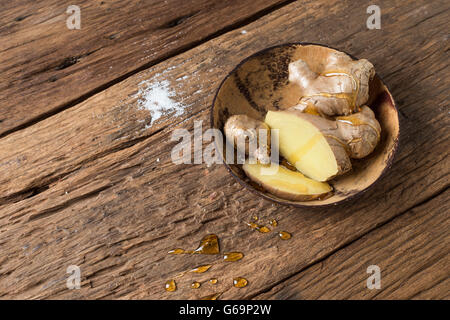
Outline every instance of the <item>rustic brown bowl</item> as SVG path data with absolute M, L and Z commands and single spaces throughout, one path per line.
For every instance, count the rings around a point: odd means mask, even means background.
M 267 111 L 285 109 L 296 105 L 300 98 L 298 92 L 293 85 L 288 82 L 288 66 L 290 62 L 300 59 L 306 60 L 311 69 L 318 73 L 322 72 L 330 51 L 337 51 L 327 46 L 305 43 L 290 43 L 268 48 L 249 57 L 240 63 L 222 82 L 214 98 L 211 114 L 211 127 L 222 130 L 226 121 L 231 115 L 244 114 L 257 119 L 263 120 Z M 399 131 L 399 124 L 398 113 L 393 99 L 388 89 L 376 74 L 370 84 L 369 99 L 367 104 L 374 112 L 382 128 L 381 139 L 374 152 L 364 159 L 353 161 L 353 171 L 329 181 L 334 189 L 333 194 L 325 199 L 308 201 L 292 201 L 283 199 L 273 195 L 249 179 L 244 172 L 241 165 L 226 164 L 225 143 L 221 155 L 227 169 L 248 190 L 262 197 L 281 204 L 303 207 L 326 206 L 343 202 L 363 193 L 379 179 L 391 165 L 398 145 Z

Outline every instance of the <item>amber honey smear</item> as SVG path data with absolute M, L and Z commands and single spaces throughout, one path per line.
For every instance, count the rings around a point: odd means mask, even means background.
M 215 293 L 201 298 L 199 299 L 201 300 L 217 300 L 218 296 L 219 298 L 222 293 Z
M 352 84 L 353 88 L 352 92 L 348 97 L 348 98 L 344 97 L 340 97 L 348 100 L 351 107 L 354 112 L 356 108 L 356 103 L 360 88 L 360 84 L 358 79 L 357 79 L 351 74 L 338 70 L 328 70 L 330 71 L 323 72 L 321 75 L 328 77 L 345 76 L 349 77 L 352 81 Z
M 212 266 L 212 264 L 207 264 L 209 265 L 204 265 L 196 267 L 192 269 L 182 272 L 176 276 L 175 277 L 176 279 L 179 278 L 183 277 L 185 274 L 190 273 L 203 273 L 209 270 Z
M 305 113 L 311 114 L 314 115 L 320 116 L 320 114 L 317 109 L 314 105 L 315 104 L 309 103 L 308 103 L 306 107 L 303 111 Z
M 185 253 L 185 250 L 183 249 L 178 248 L 176 249 L 171 250 L 167 253 L 172 254 L 181 254 Z
M 248 282 L 248 280 L 242 277 L 237 277 L 233 279 L 233 283 L 234 287 L 241 288 L 247 286 Z
M 203 273 L 209 270 L 212 266 L 212 264 L 208 264 L 210 265 L 206 265 L 200 266 L 190 270 L 189 272 L 199 273 Z
M 320 134 L 315 134 L 309 141 L 295 151 L 293 153 L 292 159 L 291 157 L 290 160 L 292 163 L 296 163 L 302 159 L 305 155 L 306 154 L 311 151 L 312 148 L 317 144 L 320 139 L 322 139 L 322 135 Z M 300 190 L 306 193 L 307 189 L 307 188 L 305 187 Z
M 349 124 L 353 126 L 360 126 L 365 125 L 369 126 L 377 133 L 378 137 L 379 140 L 381 132 L 373 125 L 368 122 L 364 121 L 353 115 L 348 115 L 350 116 L 342 116 L 336 117 L 336 120 L 342 122 Z
M 213 284 L 217 284 L 218 283 L 218 279 L 216 278 L 211 278 L 209 281 L 209 283 Z
M 223 261 L 228 261 L 232 262 L 237 261 L 243 258 L 244 256 L 244 254 L 240 252 L 227 252 L 229 253 L 224 253 L 223 259 L 225 260 Z
M 270 223 L 273 227 L 277 227 L 278 225 L 278 224 L 277 220 L 273 219 L 270 221 Z
M 325 137 L 333 139 L 339 143 L 344 149 L 349 150 L 349 147 L 347 143 L 337 137 L 333 135 L 325 134 L 323 134 Z
M 288 161 L 284 158 L 283 158 L 280 163 L 280 165 L 281 165 L 288 169 L 293 171 L 297 171 L 296 167 L 294 166 Z
M 331 93 L 321 92 L 319 93 L 312 94 L 308 95 L 305 95 L 304 98 L 316 97 L 319 96 L 329 98 L 335 98 L 348 100 L 347 101 L 350 107 L 354 110 L 356 109 L 354 102 L 355 101 L 357 96 L 354 92 L 350 93 Z
M 196 289 L 198 289 L 201 285 L 201 283 L 196 281 L 191 284 L 191 288 Z
M 203 238 L 202 239 L 197 249 L 193 250 L 186 250 L 179 248 L 171 250 L 167 253 L 172 254 L 219 254 L 219 244 L 217 235 L 213 234 L 209 234 Z

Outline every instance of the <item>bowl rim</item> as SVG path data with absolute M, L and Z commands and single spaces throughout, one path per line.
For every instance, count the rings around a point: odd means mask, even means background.
M 279 200 L 272 198 L 261 192 L 259 192 L 252 186 L 235 174 L 229 165 L 224 160 L 222 153 L 220 151 L 220 159 L 227 170 L 239 183 L 245 190 L 249 190 L 251 193 L 275 203 L 290 207 L 316 209 L 332 207 L 346 203 L 359 197 L 371 189 L 384 177 L 388 170 L 392 167 L 394 159 L 400 144 L 400 121 L 398 109 L 395 101 L 392 96 L 391 91 L 378 73 L 374 73 L 386 88 L 397 118 L 398 130 L 397 136 L 393 142 L 392 150 L 388 156 L 385 166 L 380 174 L 373 183 L 364 189 L 343 199 L 332 203 L 308 205 L 304 204 L 306 201 L 296 203 L 296 202 L 281 199 Z M 328 45 L 310 42 L 287 42 L 262 49 L 248 56 L 241 61 L 226 75 L 217 88 L 210 108 L 210 124 L 211 128 L 214 128 L 214 107 L 220 90 L 227 79 L 246 62 L 255 57 L 256 57 L 276 48 L 298 45 L 304 46 L 309 45 L 319 46 L 345 53 L 354 60 L 358 60 L 358 58 L 344 51 Z M 217 148 L 219 147 L 214 138 L 214 143 Z

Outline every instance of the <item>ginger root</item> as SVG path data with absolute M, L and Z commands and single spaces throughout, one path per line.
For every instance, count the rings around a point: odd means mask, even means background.
M 327 181 L 352 169 L 352 167 L 350 159 L 347 152 L 347 145 L 342 140 L 339 135 L 339 130 L 336 121 L 329 120 L 319 116 L 308 114 L 291 108 L 283 111 L 269 111 L 266 115 L 265 121 L 271 129 L 279 129 L 279 151 L 281 155 L 299 171 L 308 177 L 317 181 Z
M 291 108 L 284 111 L 269 111 L 266 116 L 265 122 L 273 129 L 279 129 L 279 140 L 280 154 L 285 158 L 301 172 L 307 176 L 318 181 L 327 181 L 338 175 L 344 174 L 352 168 L 350 158 L 360 159 L 368 155 L 374 150 L 380 139 L 381 128 L 372 110 L 368 106 L 363 106 L 360 112 L 345 116 L 337 117 L 335 121 L 316 115 Z
M 226 122 L 224 126 L 225 137 L 238 149 L 238 152 L 252 157 L 261 163 L 266 164 L 270 163 L 270 144 L 271 138 L 269 126 L 263 122 L 249 117 L 245 115 L 232 115 Z M 264 135 L 260 134 L 264 133 Z
M 289 81 L 298 85 L 300 92 L 301 98 L 296 108 L 302 110 L 309 109 L 321 115 L 325 116 L 348 115 L 357 111 L 359 107 L 367 102 L 369 95 L 369 82 L 375 74 L 374 66 L 367 59 L 356 60 L 352 60 L 347 54 L 337 52 L 331 54 L 328 58 L 323 72 L 318 74 L 311 70 L 306 62 L 302 60 L 298 60 L 289 64 Z
M 244 163 L 243 168 L 248 177 L 276 196 L 286 199 L 300 201 L 316 199 L 332 192 L 331 186 L 326 182 L 351 170 L 352 166 L 351 158 L 361 159 L 373 152 L 380 140 L 381 127 L 373 112 L 366 104 L 369 98 L 369 83 L 375 74 L 374 66 L 365 59 L 354 61 L 345 53 L 332 52 L 317 69 L 325 71 L 318 74 L 311 69 L 305 61 L 298 60 L 289 64 L 289 82 L 296 84 L 301 98 L 297 105 L 285 110 L 268 111 L 263 122 L 256 120 L 244 115 L 236 115 L 229 118 L 224 127 L 226 138 L 239 148 L 245 140 L 245 154 L 257 159 L 257 164 Z M 276 164 L 278 171 L 272 175 L 262 174 L 262 170 L 270 161 L 270 129 L 277 129 L 279 152 L 284 159 L 281 164 Z M 268 133 L 261 137 L 260 129 L 264 129 Z M 258 147 L 254 147 L 256 140 Z M 274 149 L 272 155 L 276 154 Z
M 317 199 L 326 195 L 332 191 L 332 187 L 327 182 L 320 182 L 307 178 L 300 172 L 291 170 L 281 165 L 278 166 L 275 174 L 271 175 L 263 174 L 262 170 L 266 166 L 259 163 L 255 164 L 250 164 L 246 163 L 242 166 L 244 171 L 250 179 L 259 184 L 269 192 L 281 198 L 296 201 L 305 201 Z
M 336 121 L 340 137 L 348 146 L 349 157 L 358 159 L 363 158 L 370 154 L 374 150 L 380 139 L 381 129 L 379 122 L 377 121 L 373 112 L 368 106 L 363 106 L 360 112 L 352 114 L 348 116 L 341 116 L 336 118 Z

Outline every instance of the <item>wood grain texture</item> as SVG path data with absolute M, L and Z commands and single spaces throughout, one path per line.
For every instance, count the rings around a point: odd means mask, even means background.
M 365 8 L 356 8 L 349 2 L 323 2 L 292 3 L 241 29 L 226 34 L 125 80 L 79 104 L 27 128 L 0 138 L 0 298 L 92 298 L 194 299 L 216 291 L 224 292 L 221 298 L 251 298 L 265 291 L 418 204 L 438 194 L 448 186 L 449 156 L 445 143 L 449 139 L 446 94 L 448 83 L 445 76 L 448 66 L 444 53 L 448 46 L 445 38 L 445 3 L 386 3 L 382 30 L 366 30 L 365 25 Z M 204 120 L 206 129 L 212 96 L 222 79 L 242 58 L 271 45 L 299 40 L 326 43 L 372 61 L 397 100 L 402 117 L 400 150 L 392 169 L 374 188 L 355 201 L 335 208 L 316 210 L 302 210 L 274 205 L 243 190 L 221 165 L 174 165 L 170 159 L 171 150 L 176 143 L 170 140 L 174 127 L 192 130 L 194 120 Z M 152 114 L 138 105 L 146 86 L 167 81 L 176 101 L 186 107 L 181 115 L 167 114 L 152 124 Z M 207 233 L 218 233 L 222 251 L 241 250 L 245 255 L 244 259 L 235 263 L 220 262 L 220 257 L 167 255 L 167 251 L 176 247 L 191 248 Z M 277 229 L 292 232 L 292 239 L 282 242 L 274 232 L 263 234 L 251 230 L 243 223 L 256 214 L 264 221 L 273 218 L 280 220 Z M 179 282 L 179 290 L 173 293 L 164 292 L 164 282 L 180 272 L 207 262 L 218 262 L 205 275 L 184 277 Z M 67 266 L 76 264 L 82 268 L 82 286 L 81 290 L 66 290 Z M 205 280 L 210 277 L 220 278 L 218 287 L 205 286 L 197 292 L 188 287 L 192 279 Z M 232 288 L 231 278 L 244 275 L 250 282 L 244 289 Z
M 427 202 L 410 210 L 406 213 L 387 224 L 366 235 L 322 261 L 288 279 L 268 292 L 257 296 L 257 299 L 435 299 L 450 299 L 450 271 L 448 267 L 450 263 L 450 222 L 448 218 L 450 193 L 448 190 Z M 381 289 L 368 290 L 366 282 L 369 276 L 366 269 L 371 265 L 376 265 L 380 267 L 381 273 Z
M 69 30 L 66 25 L 68 3 L 55 0 L 35 1 L 23 0 L 6 2 L 0 6 L 0 38 L 1 48 L 0 71 L 2 75 L 0 83 L 0 136 L 56 112 L 134 72 L 186 49 L 208 38 L 286 1 L 280 0 L 225 1 L 197 0 L 184 1 L 176 0 L 138 1 L 134 0 L 118 1 L 76 1 L 81 11 L 81 30 Z

